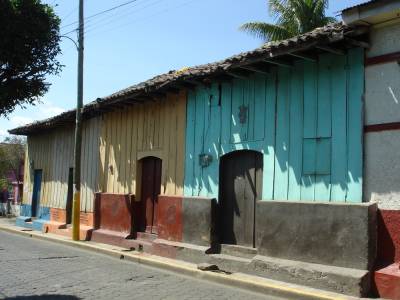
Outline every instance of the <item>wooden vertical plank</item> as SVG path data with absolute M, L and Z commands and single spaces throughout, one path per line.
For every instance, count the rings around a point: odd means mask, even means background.
M 276 69 L 272 69 L 271 74 L 267 76 L 266 82 L 266 86 L 265 99 L 260 99 L 259 101 L 265 101 L 265 140 L 264 142 L 265 146 L 263 160 L 263 199 L 270 200 L 274 199 L 274 187 L 275 165 L 275 144 L 276 124 L 276 120 L 277 82 L 277 78 Z
M 235 80 L 233 81 L 232 90 L 232 106 L 231 113 L 232 111 L 231 132 L 231 142 L 234 143 L 238 143 L 242 141 L 241 131 L 242 127 L 239 118 L 239 112 L 240 108 L 243 104 L 243 91 L 244 81 L 242 80 Z
M 132 178 L 131 176 L 132 158 L 131 154 L 132 132 L 132 116 L 131 109 L 127 109 L 125 115 L 126 120 L 125 121 L 126 131 L 125 152 L 125 159 L 126 163 L 125 174 L 125 193 L 131 193 L 131 182 L 130 182 Z
M 143 133 L 144 123 L 144 105 L 138 105 L 137 108 L 136 115 L 138 118 L 138 131 L 137 146 L 137 150 L 140 151 L 143 149 L 143 139 L 144 131 Z
M 172 113 L 173 97 L 169 94 L 168 93 L 167 98 L 164 106 L 165 112 L 164 138 L 163 146 L 164 152 L 163 150 L 164 156 L 163 154 L 164 159 L 162 163 L 162 181 L 164 190 L 161 192 L 164 194 L 168 193 L 169 170 L 169 163 L 170 135 L 172 132 L 171 128 L 172 126 Z
M 27 137 L 27 141 L 25 146 L 25 150 L 24 169 L 24 185 L 22 195 L 22 203 L 24 204 L 28 204 L 29 202 L 29 191 L 31 188 L 30 168 L 30 151 L 29 147 L 30 141 L 30 137 Z
M 204 189 L 205 187 L 204 194 L 208 197 L 218 197 L 219 172 L 218 159 L 220 144 L 219 138 L 220 136 L 221 124 L 220 120 L 221 116 L 221 107 L 219 103 L 219 88 L 218 83 L 213 83 L 209 92 L 208 98 L 212 100 L 207 102 L 207 108 L 205 116 L 206 120 L 207 128 L 205 132 L 204 152 L 209 155 L 213 156 L 213 162 L 207 167 L 203 168 L 203 176 L 205 184 Z
M 105 192 L 106 188 L 105 187 L 105 179 L 104 181 L 106 166 L 105 168 L 106 160 L 106 131 L 107 133 L 106 124 L 106 118 L 103 114 L 99 117 L 101 118 L 101 122 L 99 121 L 100 130 L 99 131 L 99 162 L 99 191 L 104 192 Z
M 123 184 L 122 186 L 123 177 L 122 179 L 123 171 L 121 149 L 121 144 L 123 139 L 124 133 L 122 126 L 122 120 L 123 116 L 122 114 L 122 110 L 116 112 L 117 122 L 117 140 L 115 156 L 116 162 L 116 193 L 121 194 L 123 193 Z
M 121 174 L 121 180 L 122 188 L 121 193 L 125 194 L 128 193 L 127 182 L 127 171 L 128 165 L 127 146 L 128 130 L 129 132 L 127 119 L 128 117 L 127 110 L 123 110 L 121 115 L 121 122 L 122 120 L 121 129 L 121 151 L 120 158 L 121 164 L 120 162 Z
M 255 116 L 251 118 L 253 121 L 253 130 L 252 139 L 257 141 L 265 139 L 265 132 L 266 126 L 265 128 L 266 98 L 266 75 L 257 75 L 254 79 L 254 102 L 253 106 L 252 113 Z
M 138 161 L 137 163 L 137 146 L 138 128 L 137 107 L 138 106 L 134 106 L 131 110 L 132 131 L 131 148 L 131 174 L 130 178 L 131 184 L 131 193 L 135 194 L 136 192 L 136 178 L 137 174 L 136 173 Z
M 159 139 L 160 121 L 160 108 L 158 100 L 153 103 L 155 113 L 154 114 L 153 119 L 154 117 L 154 127 L 153 144 L 153 149 L 159 149 Z
M 175 180 L 176 190 L 175 195 L 182 196 L 184 192 L 184 179 L 185 157 L 185 138 L 186 118 L 186 114 L 187 92 L 183 90 L 179 95 L 178 107 L 177 112 L 177 121 L 178 119 L 177 128 L 177 138 L 176 161 L 176 176 Z
M 231 137 L 231 133 L 230 129 L 233 116 L 232 115 L 232 84 L 229 82 L 222 82 L 221 85 L 221 126 L 220 124 L 221 132 L 221 150 L 223 155 L 227 150 L 222 148 L 229 146 L 228 145 L 230 142 Z
M 332 87 L 330 66 L 332 58 L 332 54 L 324 54 L 319 56 L 318 81 L 318 99 L 317 122 L 317 138 L 331 138 L 331 95 Z M 330 179 L 330 174 L 325 174 L 321 175 L 316 175 L 315 190 L 315 201 L 330 201 L 330 195 L 331 186 Z M 321 147 L 319 145 L 319 140 L 317 140 L 317 154 Z M 316 157 L 317 161 L 318 163 L 318 157 Z
M 85 210 L 85 206 L 87 189 L 87 161 L 86 157 L 88 154 L 87 144 L 90 137 L 88 134 L 87 129 L 87 124 L 85 121 L 82 125 L 82 138 L 81 159 L 81 193 L 80 210 L 83 211 Z
M 297 61 L 292 71 L 290 82 L 290 122 L 289 126 L 290 130 L 289 157 L 289 177 L 288 196 L 288 200 L 300 201 L 301 197 L 301 187 L 302 167 L 302 163 L 303 123 L 303 62 Z
M 110 193 L 111 188 L 110 183 L 110 174 L 109 169 L 110 161 L 111 153 L 110 155 L 111 149 L 111 138 L 112 130 L 111 113 L 108 113 L 104 115 L 104 121 L 103 121 L 105 128 L 105 137 L 104 139 L 106 144 L 105 145 L 105 154 L 104 175 L 104 192 Z
M 112 193 L 117 193 L 115 182 L 116 174 L 115 154 L 116 150 L 117 138 L 117 131 L 116 114 L 117 113 L 113 112 L 111 118 L 111 124 L 110 143 L 110 147 L 111 145 L 110 152 L 110 159 L 109 164 L 111 167 L 111 169 L 109 169 L 110 189 L 111 194 Z
M 251 77 L 243 81 L 243 100 L 242 113 L 244 116 L 244 123 L 240 125 L 241 131 L 240 129 L 241 140 L 244 141 L 254 140 L 254 131 L 253 133 L 254 125 L 254 81 L 252 77 Z
M 362 202 L 362 175 L 363 165 L 363 105 L 364 83 L 364 50 L 360 48 L 355 48 L 348 51 L 348 65 L 349 69 L 348 78 L 348 129 L 348 164 L 347 162 L 348 170 L 348 190 L 346 200 L 348 202 Z
M 303 115 L 303 138 L 316 138 L 317 132 L 317 92 L 318 86 L 317 81 L 318 71 L 317 64 L 309 61 L 304 61 L 304 78 L 303 82 L 304 86 Z M 306 175 L 302 174 L 301 200 L 310 201 L 314 201 L 315 197 L 315 175 Z M 308 154 L 303 148 L 303 156 L 313 155 L 312 158 L 315 162 L 314 154 Z
M 194 167 L 194 196 L 199 196 L 202 191 L 203 187 L 202 169 L 199 164 L 199 155 L 203 152 L 204 146 L 204 133 L 205 129 L 204 128 L 205 124 L 204 115 L 205 106 L 207 102 L 207 94 L 206 89 L 203 87 L 197 90 L 196 97 L 196 116 L 195 139 Z
M 195 135 L 196 117 L 196 113 L 195 109 L 196 105 L 196 95 L 195 91 L 189 91 L 187 96 L 186 121 L 185 146 L 185 155 L 184 188 L 184 196 L 193 196 L 194 175 L 195 153 Z
M 175 189 L 176 167 L 176 162 L 177 156 L 176 158 L 177 139 L 176 141 L 177 133 L 177 95 L 171 95 L 170 110 L 170 121 L 169 144 L 168 157 L 167 182 L 166 191 L 167 189 L 166 195 L 175 195 Z
M 346 56 L 334 56 L 332 64 L 332 82 L 334 85 L 332 89 L 332 145 L 331 168 L 331 201 L 346 201 L 347 184 L 346 180 L 347 160 L 347 123 L 346 121 L 347 117 L 346 80 Z
M 289 88 L 290 70 L 283 68 L 279 68 L 278 71 L 277 112 L 276 119 L 276 153 L 275 170 L 274 193 L 274 199 L 279 200 L 286 200 L 288 196 L 288 170 L 289 148 L 289 117 L 290 93 Z

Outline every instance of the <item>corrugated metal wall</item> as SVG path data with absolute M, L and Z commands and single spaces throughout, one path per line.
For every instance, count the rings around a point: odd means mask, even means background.
M 59 128 L 49 131 L 44 134 L 28 136 L 25 164 L 23 201 L 26 205 L 31 203 L 33 187 L 33 173 L 34 169 L 41 169 L 43 172 L 40 205 L 49 207 L 65 209 L 68 187 L 68 176 L 69 168 L 73 168 L 74 128 L 72 125 L 71 127 Z M 98 190 L 99 156 L 99 143 L 100 121 L 99 117 L 84 122 L 83 127 L 82 162 L 81 208 L 82 211 L 93 212 L 94 192 Z
M 101 188 L 103 192 L 124 194 L 129 193 L 138 195 L 141 189 L 137 189 L 140 179 L 138 172 L 139 168 L 138 160 L 147 156 L 154 156 L 162 159 L 162 182 L 161 193 L 169 195 L 183 195 L 184 150 L 185 144 L 184 140 L 186 119 L 186 93 L 182 92 L 178 95 L 169 94 L 166 99 L 161 99 L 146 103 L 134 105 L 123 110 L 108 113 L 103 116 L 100 143 L 100 155 L 101 165 L 100 172 Z
M 262 152 L 264 156 L 263 187 L 263 199 L 318 201 L 339 201 L 362 202 L 362 97 L 364 89 L 363 49 L 352 49 L 347 56 L 321 55 L 318 62 L 299 61 L 292 67 L 279 67 L 268 75 L 255 75 L 245 79 L 237 79 L 231 83 L 213 84 L 211 88 L 199 88 L 189 94 L 187 114 L 185 179 L 184 196 L 201 196 L 218 197 L 219 175 L 219 157 L 234 150 L 250 149 Z M 209 154 L 213 156 L 213 162 L 207 167 L 200 167 L 199 158 L 200 154 Z

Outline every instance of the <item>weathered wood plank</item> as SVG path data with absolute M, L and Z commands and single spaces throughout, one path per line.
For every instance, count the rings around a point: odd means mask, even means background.
M 364 91 L 364 66 L 363 62 L 364 58 L 364 50 L 360 48 L 350 49 L 348 56 L 348 65 L 349 69 L 348 82 L 349 89 L 348 100 L 348 143 L 348 190 L 346 200 L 349 202 L 362 202 L 362 194 L 363 146 L 363 117 L 363 99 L 362 99 Z
M 309 138 L 316 138 L 317 130 L 317 73 L 317 64 L 313 62 L 305 61 L 304 64 L 304 78 L 303 82 L 304 90 L 304 99 L 303 110 L 304 114 L 303 125 L 303 135 L 304 139 Z M 315 198 L 315 175 L 311 174 L 304 175 L 303 173 L 301 181 L 301 200 L 309 201 L 313 201 Z M 309 150 L 303 149 L 303 156 L 315 161 L 315 157 L 308 153 Z M 303 157 L 303 168 L 304 170 L 304 159 Z M 302 143 L 306 143 L 305 139 Z
M 323 146 L 321 138 L 331 138 L 331 118 L 332 114 L 331 109 L 331 93 L 332 89 L 331 74 L 330 72 L 332 55 L 330 54 L 323 54 L 319 56 L 318 77 L 318 99 L 317 122 L 317 131 L 316 164 L 316 170 L 318 175 L 316 175 L 315 196 L 316 201 L 330 201 L 330 191 L 331 187 L 330 178 L 330 169 L 328 174 L 325 172 L 320 172 L 319 168 L 323 160 L 319 157 L 325 158 L 329 155 L 325 151 L 329 149 Z
M 343 56 L 334 56 L 332 63 L 332 82 L 335 86 L 332 90 L 332 144 L 331 167 L 331 201 L 340 201 L 342 202 L 346 200 L 347 184 L 346 180 L 347 160 L 347 114 L 346 79 L 346 65 L 347 59 Z
M 278 95 L 276 119 L 276 127 L 275 166 L 274 196 L 274 199 L 281 200 L 286 200 L 288 196 L 288 170 L 289 148 L 289 125 L 288 127 L 290 116 L 290 93 L 289 89 L 290 69 L 280 68 L 278 70 Z
M 195 153 L 195 141 L 196 107 L 196 95 L 194 91 L 188 91 L 187 106 L 186 126 L 185 141 L 185 169 L 184 174 L 185 178 L 184 183 L 184 196 L 193 196 L 194 175 Z
M 301 188 L 302 166 L 303 121 L 303 65 L 301 61 L 297 61 L 294 66 L 290 81 L 290 123 L 289 125 L 290 129 L 289 140 L 290 138 L 289 147 L 289 165 L 288 200 L 292 200 L 297 201 L 301 199 Z
M 274 185 L 275 163 L 275 144 L 276 122 L 275 118 L 276 114 L 276 107 L 277 95 L 276 91 L 277 85 L 277 78 L 276 67 L 271 70 L 271 75 L 267 76 L 266 85 L 265 113 L 265 146 L 263 164 L 264 171 L 263 174 L 263 199 L 269 200 L 273 199 L 274 195 Z

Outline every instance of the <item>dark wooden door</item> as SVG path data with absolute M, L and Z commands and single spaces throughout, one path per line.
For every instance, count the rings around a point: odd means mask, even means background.
M 142 167 L 141 182 L 141 194 L 142 216 L 142 222 L 140 230 L 145 231 L 151 233 L 157 233 L 157 210 L 158 196 L 161 190 L 161 171 L 162 163 L 161 159 L 154 157 L 147 157 L 141 160 Z
M 220 228 L 221 242 L 227 244 L 234 244 L 251 247 L 255 247 L 255 214 L 256 200 L 261 199 L 262 187 L 262 179 L 263 157 L 261 153 L 253 151 L 237 151 L 222 157 L 220 171 Z
M 72 216 L 72 212 L 73 194 L 73 168 L 71 168 L 69 169 L 68 180 L 67 201 L 66 202 L 66 222 L 67 224 L 71 224 Z
M 41 190 L 42 174 L 42 170 L 34 170 L 34 180 L 33 187 L 31 212 L 31 216 L 33 217 L 37 217 L 40 207 L 40 200 L 41 194 L 40 196 Z

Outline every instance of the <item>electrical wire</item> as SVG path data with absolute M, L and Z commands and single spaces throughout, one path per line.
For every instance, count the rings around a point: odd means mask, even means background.
M 110 8 L 99 12 L 89 16 L 83 19 L 86 21 L 89 20 L 93 18 L 109 12 L 117 9 L 135 2 L 140 1 L 138 0 L 132 0 L 125 2 L 116 6 Z M 78 21 L 74 21 L 76 22 L 72 22 L 61 27 L 62 28 L 68 27 L 72 25 L 74 25 L 78 23 Z
M 153 2 L 146 6 L 140 7 L 140 8 L 122 15 L 118 16 L 117 22 L 115 19 L 107 20 L 105 20 L 109 22 L 101 23 L 103 22 L 92 23 L 88 25 L 90 26 L 85 27 L 85 34 L 87 34 L 105 26 L 118 22 L 123 21 L 125 17 L 128 17 L 133 15 L 145 9 L 156 5 L 166 0 L 158 0 Z
M 107 32 L 119 29 L 128 25 L 131 25 L 136 23 L 140 23 L 154 17 L 165 13 L 173 9 L 179 8 L 187 5 L 197 0 L 188 0 L 190 1 L 186 1 L 178 5 L 173 6 L 157 12 L 148 16 L 144 17 L 145 18 L 135 19 L 133 20 L 120 25 L 120 26 L 110 28 L 106 30 L 98 32 L 97 31 L 94 35 L 101 34 L 99 33 L 103 34 L 106 32 Z M 93 35 L 93 34 L 89 36 L 90 38 L 94 36 Z M 86 41 L 88 37 L 85 37 Z

